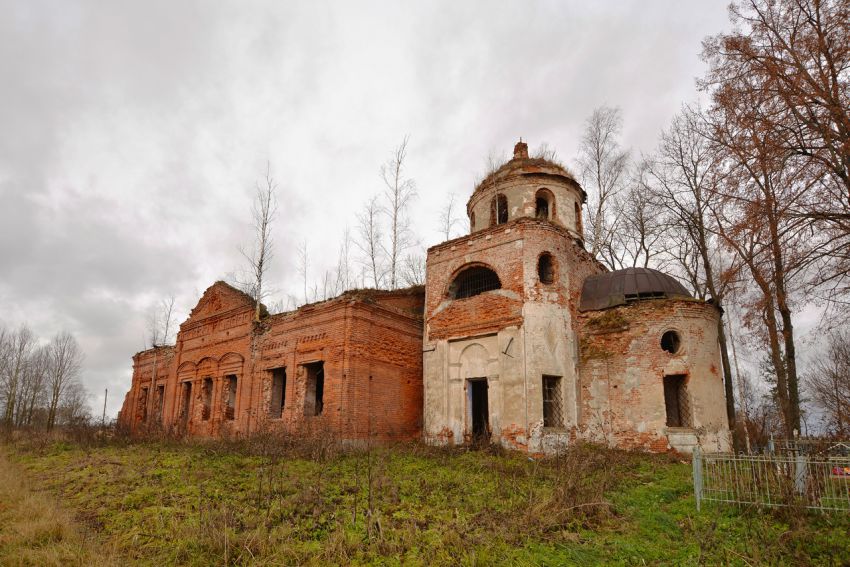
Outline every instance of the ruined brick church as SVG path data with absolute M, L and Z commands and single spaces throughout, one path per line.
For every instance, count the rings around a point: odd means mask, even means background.
M 321 434 L 344 440 L 422 438 L 428 443 L 461 444 L 480 438 L 530 452 L 551 452 L 580 438 L 626 448 L 725 451 L 730 447 L 717 335 L 720 313 L 712 303 L 694 299 L 676 279 L 652 269 L 607 270 L 584 248 L 582 222 L 585 192 L 564 167 L 546 160 L 530 158 L 524 142 L 515 145 L 513 158 L 478 184 L 467 205 L 471 234 L 430 247 L 427 254 L 425 286 L 393 291 L 354 290 L 332 299 L 253 321 L 253 299 L 222 281 L 210 286 L 180 328 L 175 345 L 149 349 L 134 355 L 132 384 L 118 419 L 137 434 L 159 428 L 198 435 L 246 435 L 271 428 L 296 435 Z

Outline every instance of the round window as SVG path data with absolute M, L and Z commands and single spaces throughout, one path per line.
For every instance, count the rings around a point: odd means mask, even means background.
M 680 350 L 681 344 L 681 340 L 679 334 L 675 331 L 670 330 L 664 333 L 661 338 L 661 347 L 663 350 L 672 354 L 676 354 Z

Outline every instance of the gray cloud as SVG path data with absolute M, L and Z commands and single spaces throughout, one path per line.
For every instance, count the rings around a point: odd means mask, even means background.
M 413 222 L 424 246 L 437 242 L 436 214 L 450 192 L 466 199 L 489 151 L 508 152 L 519 135 L 534 145 L 546 140 L 568 163 L 575 154 L 582 123 L 595 106 L 605 103 L 623 107 L 628 145 L 647 150 L 681 103 L 695 99 L 701 38 L 728 26 L 723 4 L 654 2 L 600 3 L 318 2 L 314 3 L 104 2 L 0 2 L 0 197 L 0 322 L 10 326 L 27 322 L 44 338 L 65 327 L 77 335 L 87 353 L 85 379 L 98 409 L 104 387 L 110 390 L 109 413 L 114 415 L 129 384 L 131 355 L 142 348 L 146 312 L 161 296 L 176 293 L 183 318 L 206 286 L 242 266 L 237 246 L 250 243 L 250 205 L 255 182 L 269 161 L 280 183 L 281 216 L 274 229 L 278 252 L 272 275 L 279 296 L 299 289 L 294 250 L 301 239 L 309 243 L 315 278 L 333 263 L 345 225 L 355 225 L 354 213 L 368 196 L 381 190 L 377 169 L 405 134 L 411 135 L 409 171 L 420 187 Z

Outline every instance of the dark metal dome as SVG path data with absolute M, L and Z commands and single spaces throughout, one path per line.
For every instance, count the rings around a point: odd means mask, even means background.
M 588 277 L 584 282 L 579 307 L 580 311 L 600 310 L 641 300 L 656 298 L 691 298 L 692 296 L 683 285 L 673 277 L 653 269 L 643 268 L 629 268 Z

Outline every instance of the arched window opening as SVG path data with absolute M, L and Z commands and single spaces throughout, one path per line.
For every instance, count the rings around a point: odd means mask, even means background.
M 471 213 L 470 214 L 470 231 L 474 231 L 475 229 L 475 213 L 473 212 Z
M 543 253 L 538 260 L 538 273 L 539 281 L 544 284 L 552 284 L 554 281 L 554 262 L 552 256 L 548 253 Z
M 575 222 L 576 230 L 580 235 L 583 231 L 580 206 L 577 202 L 574 202 L 574 206 Z
M 675 355 L 680 349 L 681 345 L 681 339 L 676 331 L 666 331 L 661 338 L 661 346 L 664 351 Z
M 548 202 L 545 198 L 537 197 L 536 200 L 536 218 L 546 220 L 549 218 L 549 206 Z
M 485 292 L 501 288 L 501 283 L 496 273 L 492 270 L 488 268 L 480 266 L 475 266 L 466 269 L 459 273 L 452 283 L 449 288 L 449 297 L 452 299 L 462 299 L 472 297 Z
M 537 219 L 548 220 L 554 216 L 554 196 L 548 189 L 539 189 L 535 196 L 535 215 Z
M 495 223 L 490 224 L 505 224 L 508 220 L 508 207 L 507 198 L 502 194 L 498 194 L 494 199 L 492 203 L 491 218 L 495 220 Z

